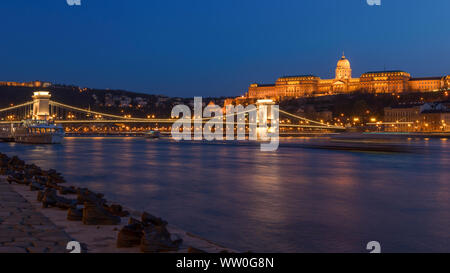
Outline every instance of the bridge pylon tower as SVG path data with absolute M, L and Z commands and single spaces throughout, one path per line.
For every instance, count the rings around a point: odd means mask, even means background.
M 49 92 L 47 91 L 36 91 L 32 97 L 33 99 L 33 119 L 38 120 L 47 120 L 50 118 L 49 103 L 51 96 Z

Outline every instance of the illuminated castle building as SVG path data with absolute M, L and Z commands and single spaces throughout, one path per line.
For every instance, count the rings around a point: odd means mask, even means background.
M 352 78 L 352 70 L 349 60 L 343 55 L 337 64 L 334 79 L 325 79 L 312 75 L 305 75 L 281 77 L 277 80 L 275 84 L 251 84 L 246 95 L 249 98 L 261 99 L 264 98 L 270 98 L 274 99 L 288 97 L 299 97 L 329 95 L 347 93 L 357 91 L 363 91 L 373 93 L 390 93 L 413 92 L 426 92 L 444 90 L 450 89 L 450 76 L 421 78 L 412 78 L 409 73 L 402 71 L 378 71 L 363 73 L 360 78 Z

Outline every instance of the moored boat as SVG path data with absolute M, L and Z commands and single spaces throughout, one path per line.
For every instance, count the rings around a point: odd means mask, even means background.
M 17 127 L 13 129 L 13 133 L 14 141 L 19 143 L 42 144 L 57 144 L 61 143 L 63 139 L 65 134 L 63 128 L 44 120 L 25 120 Z

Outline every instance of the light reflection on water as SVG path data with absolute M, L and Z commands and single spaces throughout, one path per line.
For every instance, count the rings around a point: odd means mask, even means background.
M 11 143 L 0 143 L 0 151 L 12 155 L 17 154 L 26 160 L 43 167 L 58 169 L 72 185 L 85 186 L 104 193 L 108 199 L 117 201 L 131 207 L 161 215 L 171 222 L 187 230 L 230 247 L 244 251 L 289 252 L 365 252 L 366 243 L 373 240 L 381 241 L 383 251 L 450 251 L 450 234 L 448 230 L 450 222 L 450 170 L 450 142 L 445 140 L 433 139 L 426 141 L 412 139 L 404 142 L 423 152 L 410 154 L 364 153 L 302 149 L 294 146 L 282 147 L 275 153 L 260 152 L 258 145 L 179 143 L 165 141 L 155 141 L 138 138 L 66 138 L 64 145 L 23 145 Z M 289 144 L 314 142 L 311 138 L 305 140 L 286 140 Z

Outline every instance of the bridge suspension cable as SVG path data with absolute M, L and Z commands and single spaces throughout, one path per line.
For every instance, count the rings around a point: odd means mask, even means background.
M 3 112 L 12 110 L 23 107 L 30 105 L 34 104 L 33 103 L 33 101 L 29 101 L 31 102 L 27 102 L 22 104 L 9 107 L 1 109 L 0 108 L 0 112 Z
M 145 122 L 152 121 L 158 122 L 170 121 L 174 121 L 171 119 L 156 119 L 134 118 L 129 118 L 117 115 L 103 113 L 95 111 L 85 109 L 68 105 L 53 101 L 48 102 L 51 106 L 55 106 L 70 109 L 76 111 L 83 112 L 91 114 L 100 115 L 106 117 L 115 118 L 115 119 L 131 121 L 140 121 Z M 255 108 L 256 109 L 251 109 L 242 111 L 237 113 L 228 114 L 224 116 L 224 117 L 246 113 L 258 110 Z M 206 117 L 201 119 L 202 121 L 211 119 L 214 117 Z
M 150 119 L 138 118 L 129 118 L 117 115 L 102 113 L 94 111 L 76 107 L 60 103 L 54 101 L 50 101 L 49 104 L 52 106 L 56 106 L 69 109 L 76 111 L 83 112 L 91 114 L 99 115 L 107 117 L 114 118 L 121 120 L 128 120 L 143 121 L 148 122 L 149 120 Z
M 252 112 L 258 110 L 255 108 L 246 110 L 236 113 L 230 113 L 223 116 L 223 117 L 227 117 L 241 114 L 246 113 Z M 202 120 L 208 120 L 214 118 L 212 117 L 206 117 L 202 118 Z
M 333 125 L 325 124 L 322 122 L 315 121 L 310 119 L 293 114 L 290 113 L 280 109 L 278 109 L 279 112 L 295 118 L 309 122 L 314 124 L 318 124 L 318 125 L 330 128 L 341 129 L 346 129 L 343 127 Z

